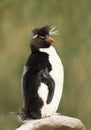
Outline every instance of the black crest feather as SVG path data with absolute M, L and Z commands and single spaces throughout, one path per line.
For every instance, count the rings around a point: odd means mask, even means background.
M 46 37 L 44 36 L 49 35 L 50 30 L 50 26 L 45 26 L 41 28 L 37 28 L 32 31 L 33 33 L 33 35 L 36 35 L 42 36 Z

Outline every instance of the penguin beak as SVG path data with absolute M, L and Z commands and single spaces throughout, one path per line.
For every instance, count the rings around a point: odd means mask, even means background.
M 45 41 L 51 44 L 52 43 L 54 42 L 54 39 L 50 37 L 47 37 Z

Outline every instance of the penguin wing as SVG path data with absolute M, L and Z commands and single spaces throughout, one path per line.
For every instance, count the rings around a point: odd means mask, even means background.
M 40 75 L 41 73 L 41 82 L 42 82 L 48 86 L 48 90 L 49 90 L 47 99 L 46 103 L 49 104 L 52 100 L 54 94 L 55 86 L 55 82 L 54 81 L 48 72 L 48 70 L 46 68 L 45 70 L 41 70 Z

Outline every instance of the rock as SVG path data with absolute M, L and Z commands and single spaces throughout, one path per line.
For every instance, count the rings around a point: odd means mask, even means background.
M 49 117 L 44 118 L 36 120 L 28 120 L 22 125 L 18 128 L 15 130 L 86 130 L 85 126 L 84 125 L 79 119 L 66 116 L 58 114 L 54 114 L 56 115 L 53 115 Z

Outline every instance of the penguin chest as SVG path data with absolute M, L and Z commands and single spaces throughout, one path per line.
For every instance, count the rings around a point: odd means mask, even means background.
M 64 76 L 63 66 L 61 61 L 54 48 L 51 46 L 49 49 L 41 50 L 45 52 L 49 55 L 49 61 L 52 67 L 52 71 L 51 69 L 50 74 L 53 79 L 55 83 L 55 89 L 52 101 L 51 100 L 50 104 L 48 104 L 44 103 L 44 105 L 41 110 L 42 116 L 43 117 L 49 116 L 53 114 L 57 111 L 59 104 L 59 103 L 61 99 L 63 87 L 63 74 Z M 47 93 L 48 95 L 48 90 Z
M 55 108 L 56 110 L 58 106 L 62 95 L 63 85 L 63 66 L 61 61 L 58 55 L 54 49 L 53 47 L 52 49 L 52 53 L 49 53 L 49 60 L 52 67 L 52 69 L 50 73 L 50 74 L 53 79 L 55 83 L 55 90 L 52 102 L 51 101 L 51 105 L 55 106 Z

